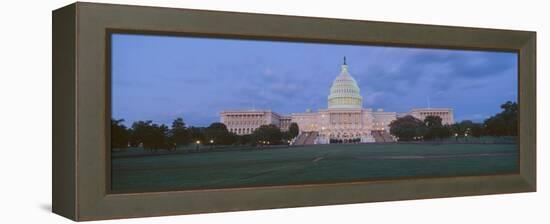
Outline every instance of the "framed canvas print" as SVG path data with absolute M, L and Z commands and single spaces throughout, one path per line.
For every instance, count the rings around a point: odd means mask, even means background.
M 53 211 L 74 221 L 337 204 L 523 192 L 536 191 L 536 37 L 535 32 L 255 14 L 85 3 L 77 3 L 53 11 Z

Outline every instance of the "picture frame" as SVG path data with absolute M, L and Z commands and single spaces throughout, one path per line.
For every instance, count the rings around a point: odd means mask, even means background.
M 403 200 L 480 195 L 527 192 L 536 192 L 536 32 L 366 21 L 197 10 L 77 2 L 53 11 L 53 61 L 52 70 L 53 82 L 52 212 L 76 221 L 233 211 Z M 518 53 L 519 147 L 520 172 L 515 174 L 362 181 L 339 183 L 196 190 L 179 190 L 159 192 L 118 193 L 110 191 L 110 81 L 109 77 L 110 61 L 109 37 L 112 32 L 185 36 L 214 36 L 219 37 L 333 43 L 360 44 L 432 48 L 513 51 Z

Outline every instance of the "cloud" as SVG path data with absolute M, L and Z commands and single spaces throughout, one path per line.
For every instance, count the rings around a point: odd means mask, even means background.
M 271 109 L 283 114 L 303 111 L 308 108 L 315 109 L 326 108 L 330 85 L 339 72 L 343 55 L 347 57 L 350 71 L 360 86 L 365 106 L 399 112 L 407 111 L 414 107 L 426 107 L 428 97 L 432 106 L 453 107 L 457 118 L 466 118 L 478 114 L 493 114 L 499 110 L 498 106 L 504 101 L 517 99 L 517 57 L 514 53 L 411 48 L 301 43 L 212 39 L 204 38 L 168 38 L 156 36 L 122 35 L 114 39 L 113 56 L 113 115 L 128 120 L 137 119 L 170 120 L 177 116 L 183 116 L 187 123 L 201 125 L 216 121 L 218 112 L 225 109 Z

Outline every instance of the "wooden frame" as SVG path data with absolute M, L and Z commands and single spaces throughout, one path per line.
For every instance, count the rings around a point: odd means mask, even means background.
M 53 208 L 53 212 L 74 220 L 91 220 L 260 209 L 385 201 L 536 191 L 536 32 L 393 23 L 225 12 L 85 3 L 76 3 L 53 11 Z M 408 46 L 418 47 L 497 50 L 519 52 L 519 102 L 520 110 L 519 129 L 520 172 L 516 174 L 458 177 L 449 177 L 322 184 L 224 189 L 115 194 L 109 191 L 109 125 L 110 113 L 109 94 L 110 84 L 105 74 L 109 63 L 107 49 L 108 33 L 113 30 L 123 30 L 130 32 L 181 35 L 207 35 L 301 41 Z

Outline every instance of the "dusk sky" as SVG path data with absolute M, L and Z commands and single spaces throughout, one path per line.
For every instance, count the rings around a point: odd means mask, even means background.
M 151 120 L 156 123 L 170 124 L 176 117 L 182 117 L 189 126 L 204 126 L 219 121 L 219 111 L 233 109 L 269 109 L 284 115 L 296 112 L 303 112 L 308 108 L 314 111 L 327 108 L 327 99 L 332 82 L 339 73 L 342 60 L 346 56 L 350 74 L 356 79 L 361 90 L 364 108 L 382 108 L 386 111 L 406 112 L 415 107 L 439 107 L 453 107 L 456 121 L 467 120 L 481 121 L 500 111 L 500 105 L 507 101 L 517 101 L 517 57 L 516 53 L 392 47 L 247 40 L 118 34 L 113 34 L 112 41 L 112 115 L 114 119 L 125 119 L 127 127 L 135 120 Z

